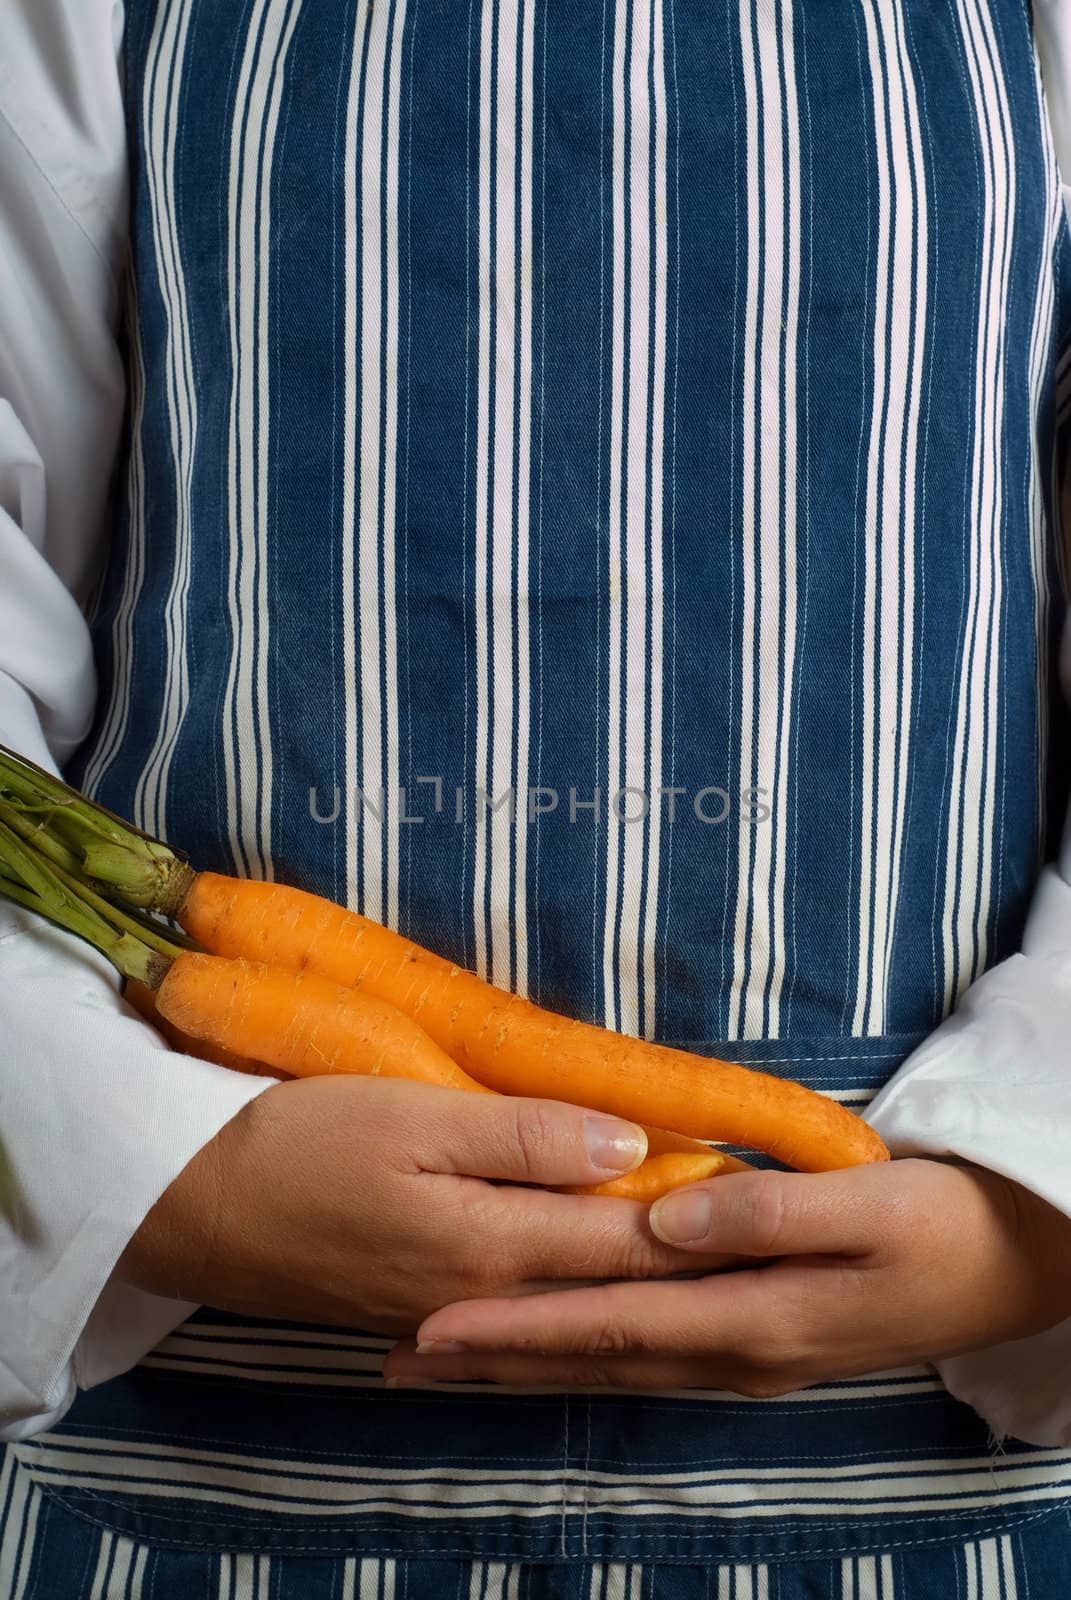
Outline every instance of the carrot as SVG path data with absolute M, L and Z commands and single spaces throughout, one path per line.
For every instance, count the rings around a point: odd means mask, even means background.
M 418 1025 L 387 1002 L 357 989 L 344 987 L 312 971 L 296 973 L 262 963 L 183 951 L 172 960 L 155 994 L 158 1014 L 185 1035 L 237 1053 L 300 1077 L 343 1073 L 400 1078 L 483 1093 L 491 1092 L 468 1076 Z
M 571 1101 L 640 1122 L 703 1138 L 761 1149 L 800 1171 L 822 1171 L 889 1159 L 883 1141 L 859 1117 L 792 1080 L 621 1035 L 545 1011 L 521 997 L 512 996 L 383 927 L 319 897 L 277 884 L 199 873 L 179 909 L 179 922 L 201 945 L 225 957 L 267 960 L 295 971 L 311 970 L 392 1004 L 422 1026 L 438 1046 L 474 1078 L 499 1092 Z
M 647 1128 L 648 1154 L 642 1165 L 629 1174 L 589 1187 L 572 1189 L 568 1192 L 627 1198 L 650 1203 L 680 1186 L 702 1181 L 722 1172 L 728 1157 L 698 1142 L 668 1130 Z
M 134 978 L 127 978 L 123 987 L 124 996 L 140 1015 L 160 1032 L 175 1051 L 196 1056 L 229 1069 L 260 1076 L 274 1076 L 282 1079 L 292 1076 L 264 1063 L 242 1056 L 224 1047 L 182 1032 L 159 1013 L 156 1003 L 156 993 L 149 985 Z

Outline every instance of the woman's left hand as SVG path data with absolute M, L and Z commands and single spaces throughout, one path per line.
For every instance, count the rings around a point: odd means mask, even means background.
M 817 1175 L 758 1172 L 720 1177 L 667 1197 L 652 1207 L 651 1224 L 662 1239 L 696 1251 L 775 1259 L 696 1280 L 618 1283 L 549 1292 L 533 1298 L 458 1302 L 427 1317 L 416 1340 L 402 1342 L 389 1355 L 384 1374 L 395 1386 L 481 1379 L 513 1385 L 655 1389 L 690 1387 L 718 1388 L 753 1397 L 774 1397 L 811 1384 L 965 1352 L 1034 1334 L 1071 1316 L 1071 1220 L 1019 1186 L 984 1169 L 932 1160 L 910 1159 Z

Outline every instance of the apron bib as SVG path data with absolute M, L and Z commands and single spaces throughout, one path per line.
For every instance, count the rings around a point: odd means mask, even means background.
M 108 806 L 185 845 L 200 865 L 296 882 L 346 902 L 544 1004 L 615 1028 L 769 1066 L 861 1107 L 987 965 L 1012 952 L 1067 795 L 1054 660 L 1064 581 L 1054 524 L 1056 358 L 1067 339 L 1068 243 L 1025 7 L 1019 1 L 583 0 L 570 6 L 442 0 L 135 0 L 127 7 L 127 92 L 134 173 L 130 431 L 122 510 L 95 623 L 102 682 L 98 723 L 73 775 Z M 475 1385 L 435 1393 L 382 1391 L 383 1339 L 345 1330 L 249 1322 L 204 1311 L 124 1377 L 83 1395 L 62 1425 L 14 1453 L 51 1500 L 125 1538 L 200 1550 L 476 1561 L 741 1562 L 845 1556 L 1004 1535 L 1071 1499 L 1071 1453 L 992 1441 L 926 1367 L 848 1380 L 768 1402 L 717 1394 L 516 1394 Z

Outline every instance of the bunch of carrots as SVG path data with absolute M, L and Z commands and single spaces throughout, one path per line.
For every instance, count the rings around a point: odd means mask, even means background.
M 801 1171 L 814 1172 L 889 1159 L 880 1137 L 852 1112 L 791 1080 L 619 1034 L 558 1015 L 501 989 L 380 925 L 317 895 L 284 885 L 195 871 L 179 852 L 133 827 L 0 745 L 0 893 L 90 941 L 125 975 L 127 997 L 177 1048 L 237 1070 L 298 1077 L 347 1072 L 403 1078 L 448 1088 L 570 1101 L 637 1122 L 648 1130 L 648 1158 L 635 1172 L 585 1191 L 651 1201 L 673 1188 L 744 1166 L 709 1143 L 755 1148 Z

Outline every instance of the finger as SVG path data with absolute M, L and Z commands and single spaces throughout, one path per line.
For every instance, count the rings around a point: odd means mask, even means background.
M 891 1194 L 887 1186 L 872 1175 L 880 1169 L 861 1167 L 823 1174 L 802 1174 L 767 1171 L 725 1175 L 675 1192 L 653 1203 L 649 1215 L 651 1230 L 665 1243 L 706 1254 L 719 1252 L 758 1257 L 810 1254 L 867 1254 L 880 1243 L 887 1228 Z
M 782 1350 L 795 1349 L 793 1322 L 798 1324 L 800 1338 L 810 1320 L 797 1292 L 781 1293 L 776 1280 L 785 1278 L 775 1267 L 682 1282 L 622 1283 L 562 1290 L 520 1301 L 503 1298 L 463 1301 L 431 1314 L 418 1329 L 418 1350 L 431 1354 L 478 1350 L 517 1351 L 533 1355 L 601 1355 L 635 1353 L 722 1358 L 733 1361 L 758 1353 L 764 1364 L 775 1362 Z M 822 1313 L 828 1310 L 828 1295 L 816 1289 Z
M 429 1388 L 436 1384 L 493 1383 L 516 1388 L 585 1389 L 603 1388 L 636 1391 L 660 1391 L 691 1388 L 721 1389 L 742 1395 L 770 1391 L 775 1383 L 791 1386 L 791 1378 L 763 1377 L 740 1366 L 697 1359 L 684 1360 L 650 1356 L 546 1357 L 484 1351 L 437 1356 L 418 1356 L 409 1341 L 392 1349 L 384 1364 L 384 1384 L 390 1388 Z
M 665 1245 L 652 1234 L 647 1223 L 647 1207 L 639 1202 L 602 1197 L 563 1195 L 530 1188 L 484 1188 L 476 1214 L 486 1250 L 508 1262 L 511 1278 L 544 1284 L 572 1280 L 594 1281 L 664 1279 L 676 1274 L 718 1270 L 736 1264 L 734 1258 L 723 1256 L 706 1257 Z
M 438 1090 L 442 1105 L 422 1132 L 420 1156 L 425 1170 L 546 1186 L 595 1184 L 634 1170 L 646 1157 L 647 1141 L 643 1129 L 627 1121 L 560 1102 Z

